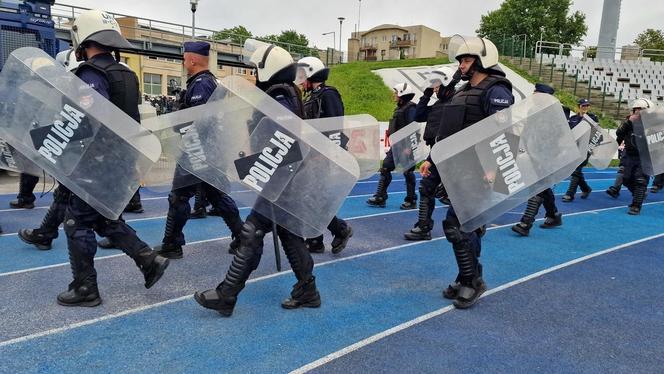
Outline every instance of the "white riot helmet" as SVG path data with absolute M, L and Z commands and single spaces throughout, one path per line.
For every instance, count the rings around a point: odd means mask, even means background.
M 302 77 L 301 72 L 304 72 L 304 77 L 311 82 L 325 82 L 328 78 L 330 69 L 326 67 L 320 59 L 316 57 L 306 57 L 298 60 L 298 78 Z
M 73 71 L 77 69 L 80 64 L 77 60 L 74 51 L 71 49 L 70 49 L 60 52 L 56 56 L 56 61 L 66 67 L 69 71 Z
M 490 69 L 496 67 L 499 61 L 499 56 L 498 51 L 494 43 L 485 38 L 455 35 L 450 39 L 448 51 L 449 59 L 460 61 L 462 57 L 471 56 L 478 58 L 478 64 L 480 69 Z
M 431 73 L 428 87 L 432 88 L 438 85 L 442 85 L 442 86 L 446 87 L 450 84 L 453 79 L 453 77 L 457 70 L 448 66 L 438 68 L 434 69 Z
M 410 84 L 403 82 L 405 83 L 400 83 L 394 86 L 393 89 L 398 97 L 401 98 L 408 95 L 413 95 L 414 97 L 415 92 Z
M 257 71 L 257 78 L 258 82 L 268 82 L 274 78 L 284 82 L 294 82 L 296 74 L 296 65 L 290 53 L 284 49 L 273 44 L 265 44 L 260 46 L 254 51 L 249 60 L 250 64 L 256 67 Z
M 653 107 L 653 103 L 648 99 L 644 98 L 636 98 L 631 104 L 631 109 L 648 109 Z
M 74 21 L 72 25 L 71 33 L 73 44 L 73 49 L 76 50 L 82 46 L 85 42 L 92 41 L 109 48 L 116 49 L 133 49 L 134 47 L 122 36 L 120 26 L 112 15 L 99 10 L 88 10 L 81 13 Z

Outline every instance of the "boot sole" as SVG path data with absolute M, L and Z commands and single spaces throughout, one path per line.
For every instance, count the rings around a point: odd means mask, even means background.
M 525 237 L 529 236 L 529 232 L 521 231 L 518 228 L 512 227 L 511 230 L 516 233 L 524 237 Z
M 458 309 L 468 309 L 475 305 L 479 300 L 483 293 L 487 291 L 486 287 L 482 287 L 484 288 L 479 290 L 476 296 L 473 300 L 465 300 L 461 301 L 457 299 L 453 303 L 454 307 Z
M 17 236 L 24 242 L 24 243 L 35 246 L 37 249 L 42 250 L 48 250 L 52 249 L 52 245 L 46 245 L 33 242 L 30 241 L 20 235 Z
M 158 268 L 157 269 L 155 275 L 149 283 L 145 283 L 145 289 L 149 289 L 160 280 L 163 275 L 165 271 L 168 267 L 170 263 L 169 259 L 167 258 L 165 262 Z
M 336 247 L 332 247 L 331 252 L 334 254 L 338 254 L 346 248 L 348 241 L 352 238 L 354 233 L 353 232 L 352 228 L 351 227 L 349 235 L 344 242 L 340 245 Z
M 318 308 L 322 305 L 320 299 L 318 300 L 295 305 L 287 304 L 281 304 L 282 308 L 292 310 L 292 309 L 305 308 Z
M 432 240 L 432 238 L 431 236 L 425 237 L 409 237 L 408 234 L 405 234 L 404 237 L 405 240 L 410 241 L 428 241 Z
M 102 303 L 102 299 L 101 298 L 97 298 L 97 299 L 89 301 L 85 301 L 77 303 L 66 303 L 62 302 L 58 299 L 57 298 L 57 303 L 62 306 L 71 307 L 95 307 L 101 304 Z
M 158 255 L 165 258 L 170 259 L 181 259 L 183 258 L 183 254 L 175 254 L 166 252 L 162 253 L 161 252 L 157 252 Z

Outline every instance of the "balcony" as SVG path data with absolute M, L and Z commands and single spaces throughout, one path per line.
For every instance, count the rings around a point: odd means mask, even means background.
M 390 48 L 406 48 L 411 47 L 416 45 L 416 41 L 414 40 L 395 40 L 397 41 L 392 41 L 390 44 Z
M 360 47 L 360 51 L 375 51 L 377 50 L 377 46 L 369 44 L 365 44 Z

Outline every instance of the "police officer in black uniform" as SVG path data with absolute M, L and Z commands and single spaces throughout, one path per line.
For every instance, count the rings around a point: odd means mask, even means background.
M 389 124 L 387 136 L 391 135 L 414 121 L 416 104 L 411 101 L 415 94 L 413 88 L 406 82 L 397 84 L 393 87 L 394 95 L 394 99 L 397 104 L 392 118 Z M 395 164 L 391 148 L 386 154 L 382 166 L 379 171 L 380 175 L 375 195 L 367 200 L 367 205 L 384 208 L 388 197 L 387 190 L 392 180 L 391 172 L 395 170 Z M 417 196 L 415 192 L 416 179 L 414 173 L 415 165 L 409 169 L 403 172 L 406 182 L 407 194 L 400 209 L 416 209 Z
M 183 228 L 190 217 L 191 209 L 189 201 L 195 194 L 198 187 L 203 189 L 206 197 L 212 205 L 220 210 L 224 221 L 231 231 L 234 240 L 231 244 L 231 252 L 237 247 L 242 223 L 237 206 L 233 199 L 223 192 L 195 177 L 177 166 L 173 185 L 186 185 L 186 187 L 174 188 L 169 195 L 169 208 L 167 216 L 164 237 L 161 245 L 154 248 L 163 256 L 172 259 L 179 259 L 183 257 L 182 247 L 185 243 Z M 205 104 L 218 85 L 215 76 L 208 70 L 210 45 L 205 42 L 184 42 L 184 66 L 189 75 L 184 102 L 181 109 Z M 190 182 L 179 183 L 186 180 Z
M 567 192 L 563 195 L 562 200 L 564 202 L 569 202 L 573 201 L 578 187 L 581 187 L 581 198 L 586 200 L 592 191 L 592 189 L 585 180 L 583 169 L 588 163 L 588 157 L 586 160 L 581 164 L 577 168 L 570 177 L 570 183 Z M 571 130 L 582 121 L 585 114 L 587 114 L 594 122 L 600 122 L 595 114 L 589 112 L 591 105 L 590 100 L 583 98 L 578 101 L 579 108 L 577 114 L 569 118 L 569 125 Z
M 443 121 L 439 129 L 437 139 L 439 141 L 452 135 L 513 104 L 512 85 L 498 65 L 498 50 L 492 42 L 483 38 L 464 38 L 455 53 L 462 75 L 461 79 L 469 82 L 459 90 L 443 108 Z M 458 274 L 455 281 L 443 291 L 443 297 L 454 300 L 455 307 L 463 309 L 472 307 L 486 290 L 486 285 L 482 277 L 482 266 L 479 261 L 481 249 L 481 238 L 485 232 L 484 228 L 471 232 L 460 231 L 460 223 L 454 211 L 454 204 L 462 204 L 463 202 L 451 201 L 451 205 L 443 222 L 443 229 L 447 240 L 452 243 L 458 267 Z M 429 159 L 421 165 L 420 170 L 423 176 L 431 176 L 436 181 L 441 180 L 433 161 Z
M 646 196 L 647 188 L 649 181 L 649 176 L 644 173 L 642 167 L 638 148 L 634 137 L 633 122 L 640 120 L 640 110 L 651 108 L 653 105 L 650 100 L 642 98 L 638 98 L 631 104 L 632 113 L 628 119 L 620 125 L 616 131 L 617 141 L 620 145 L 624 140 L 625 149 L 620 161 L 620 166 L 623 170 L 623 182 L 632 194 L 632 202 L 629 207 L 628 214 L 633 215 L 639 215 Z
M 70 194 L 67 204 L 64 229 L 67 237 L 71 267 L 74 279 L 66 291 L 59 294 L 57 298 L 58 303 L 65 306 L 82 306 L 91 307 L 101 304 L 94 264 L 94 257 L 97 247 L 95 232 L 104 237 L 108 237 L 133 259 L 144 275 L 146 288 L 152 287 L 162 276 L 169 263 L 167 259 L 160 256 L 145 243 L 138 238 L 134 230 L 126 224 L 122 218 L 110 220 L 103 216 L 76 195 Z M 80 14 L 72 24 L 72 37 L 77 56 L 84 61 L 76 71 L 76 75 L 84 82 L 137 121 L 140 121 L 138 106 L 140 99 L 138 78 L 132 71 L 118 62 L 120 48 L 129 49 L 133 48 L 121 35 L 119 25 L 112 16 L 97 10 L 89 10 Z M 102 127 L 97 134 L 100 142 L 118 136 Z M 94 143 L 88 151 L 94 157 Z
M 329 68 L 325 67 L 322 61 L 315 57 L 306 57 L 298 61 L 299 76 L 302 72 L 302 84 L 305 92 L 304 101 L 304 119 L 313 119 L 333 117 L 339 117 L 344 115 L 344 106 L 340 94 L 336 88 L 326 84 L 329 74 Z M 328 226 L 328 230 L 335 236 L 332 242 L 332 254 L 339 254 L 346 246 L 348 241 L 353 234 L 352 227 L 344 220 L 335 216 Z M 306 244 L 310 252 L 317 253 L 323 253 L 325 249 L 323 241 L 323 234 L 318 237 L 306 240 Z
M 528 200 L 526 209 L 519 223 L 515 224 L 511 229 L 515 232 L 522 236 L 528 236 L 539 210 L 540 206 L 543 204 L 546 212 L 544 221 L 539 227 L 547 229 L 562 225 L 562 213 L 558 212 L 555 202 L 555 195 L 552 189 L 549 188 L 532 197 Z M 542 83 L 536 83 L 535 88 L 535 93 L 540 93 L 552 95 L 556 92 L 552 87 Z
M 434 145 L 439 126 L 441 127 L 443 106 L 454 94 L 456 85 L 459 81 L 461 77 L 460 71 L 448 67 L 444 67 L 433 71 L 436 77 L 432 82 L 432 86 L 424 90 L 424 94 L 420 99 L 416 107 L 416 115 L 415 120 L 419 122 L 426 122 L 425 130 L 423 138 L 426 144 L 431 147 Z M 420 198 L 419 205 L 418 221 L 412 229 L 403 235 L 405 239 L 414 241 L 431 239 L 431 231 L 433 228 L 433 222 L 432 217 L 435 206 L 436 191 L 442 187 L 442 183 L 436 185 L 436 178 L 424 177 L 420 180 L 419 191 Z M 437 99 L 433 106 L 428 105 L 429 101 L 435 92 Z
M 239 294 L 250 275 L 257 267 L 261 259 L 263 247 L 263 239 L 266 233 L 271 231 L 273 227 L 271 219 L 260 214 L 256 210 L 252 210 L 242 228 L 241 243 L 223 282 L 214 289 L 198 292 L 194 296 L 196 301 L 205 308 L 216 310 L 223 316 L 227 317 L 232 314 Z M 262 45 L 253 52 L 250 61 L 257 69 L 257 87 L 302 118 L 304 110 L 299 90 L 294 85 L 298 66 L 287 51 L 275 45 Z M 297 281 L 291 293 L 291 297 L 282 302 L 282 308 L 293 309 L 301 307 L 318 308 L 321 302 L 313 274 L 313 260 L 304 243 L 304 239 L 278 225 L 276 230 Z M 255 204 L 271 204 L 264 199 L 259 198 Z M 253 120 L 259 121 L 260 117 Z

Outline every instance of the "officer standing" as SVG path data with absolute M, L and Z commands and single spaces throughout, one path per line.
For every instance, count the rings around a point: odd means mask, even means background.
M 304 105 L 304 119 L 314 119 L 344 116 L 344 105 L 338 90 L 334 87 L 325 84 L 329 76 L 330 69 L 325 67 L 322 61 L 315 57 L 306 57 L 298 61 L 298 66 L 299 70 L 304 72 L 303 78 L 306 79 L 302 83 L 305 93 L 303 105 Z M 348 241 L 353 235 L 352 227 L 344 220 L 335 216 L 327 227 L 329 231 L 333 234 L 334 238 L 331 244 L 333 254 L 339 254 L 346 246 Z M 306 240 L 306 245 L 310 252 L 315 253 L 323 253 L 325 249 L 323 241 L 323 234 L 318 237 Z
M 562 198 L 563 202 L 572 202 L 576 193 L 577 187 L 581 187 L 581 198 L 586 200 L 592 191 L 592 189 L 585 180 L 583 169 L 588 163 L 588 159 L 590 155 L 589 154 L 584 163 L 580 164 L 570 177 L 570 183 L 567 191 Z M 591 105 L 590 100 L 583 98 L 578 101 L 578 113 L 569 118 L 569 123 L 570 129 L 572 129 L 581 122 L 586 114 L 595 122 L 600 122 L 595 114 L 589 112 Z
M 146 288 L 152 287 L 162 276 L 169 263 L 167 259 L 160 256 L 145 243 L 138 238 L 134 230 L 126 224 L 122 218 L 110 220 L 103 216 L 76 195 L 72 194 L 68 201 L 64 219 L 69 251 L 70 262 L 74 279 L 66 291 L 59 294 L 57 298 L 58 303 L 65 306 L 81 306 L 92 307 L 100 304 L 101 300 L 98 289 L 96 271 L 94 267 L 94 257 L 97 247 L 95 232 L 104 237 L 108 237 L 133 259 L 144 275 Z M 138 122 L 140 118 L 138 108 L 140 97 L 138 79 L 134 72 L 119 63 L 119 49 L 133 49 L 132 45 L 121 35 L 119 25 L 112 16 L 98 10 L 89 10 L 81 13 L 74 21 L 72 27 L 72 38 L 77 57 L 85 61 L 76 69 L 76 74 L 80 79 Z
M 416 115 L 415 120 L 419 122 L 426 122 L 424 134 L 423 138 L 426 144 L 431 147 L 434 145 L 439 126 L 441 127 L 443 106 L 455 94 L 455 87 L 461 77 L 460 71 L 449 68 L 443 68 L 433 71 L 438 77 L 437 82 L 433 82 L 433 85 L 424 90 L 424 94 L 420 99 L 416 107 Z M 431 231 L 433 228 L 433 222 L 432 217 L 435 206 L 435 200 L 437 188 L 443 188 L 439 181 L 430 176 L 424 177 L 420 180 L 419 191 L 420 195 L 418 221 L 413 229 L 403 235 L 405 239 L 414 241 L 423 240 L 431 240 Z M 433 94 L 436 94 L 437 100 L 431 107 L 428 104 Z
M 194 296 L 196 301 L 205 308 L 216 310 L 223 316 L 228 317 L 232 314 L 239 294 L 253 270 L 259 265 L 263 249 L 263 239 L 266 233 L 271 231 L 273 227 L 272 220 L 252 209 L 242 228 L 241 243 L 223 282 L 214 289 L 198 292 Z M 250 61 L 257 69 L 257 87 L 298 116 L 303 117 L 304 108 L 299 91 L 294 84 L 297 72 L 297 65 L 287 51 L 275 45 L 264 45 L 257 48 L 251 56 Z M 313 260 L 304 243 L 304 239 L 290 232 L 282 226 L 277 226 L 275 235 L 278 235 L 297 281 L 292 290 L 291 297 L 282 302 L 282 308 L 293 309 L 303 307 L 316 308 L 322 305 L 313 274 Z M 267 200 L 259 198 L 255 204 L 270 204 Z M 261 118 L 254 118 L 251 124 L 257 124 Z
M 528 236 L 539 210 L 540 206 L 543 204 L 546 212 L 544 221 L 539 227 L 547 229 L 562 225 L 562 213 L 558 212 L 555 202 L 555 195 L 552 189 L 549 188 L 532 197 L 528 200 L 526 209 L 519 223 L 515 224 L 511 229 L 515 232 L 522 236 Z M 535 88 L 535 94 L 540 93 L 553 95 L 556 91 L 551 87 L 542 83 L 536 83 Z
M 185 243 L 183 229 L 191 215 L 191 207 L 189 201 L 195 194 L 199 185 L 204 190 L 204 194 L 211 204 L 222 212 L 222 218 L 231 231 L 233 239 L 230 251 L 234 250 L 237 246 L 242 225 L 242 221 L 236 203 L 231 197 L 207 183 L 188 173 L 177 165 L 173 185 L 186 185 L 186 187 L 173 188 L 168 198 L 169 206 L 166 222 L 164 237 L 161 245 L 154 248 L 163 256 L 172 259 L 179 259 L 183 257 L 182 247 Z M 205 104 L 217 87 L 216 77 L 209 70 L 209 52 L 210 46 L 207 42 L 192 41 L 184 43 L 184 66 L 188 74 L 187 86 L 182 109 Z M 179 182 L 185 180 L 190 182 L 184 183 Z
M 411 123 L 415 120 L 416 104 L 412 102 L 415 94 L 412 87 L 406 82 L 397 84 L 393 87 L 394 99 L 397 105 L 392 118 L 389 124 L 387 136 L 389 136 Z M 384 208 L 388 197 L 387 190 L 392 180 L 391 172 L 395 170 L 395 164 L 391 148 L 386 154 L 382 166 L 379 170 L 380 176 L 375 195 L 367 200 L 367 205 Z M 400 209 L 416 209 L 417 196 L 415 192 L 416 179 L 414 173 L 415 165 L 409 169 L 403 172 L 406 182 L 407 194 Z
M 649 176 L 644 174 L 642 167 L 638 148 L 635 141 L 633 127 L 633 122 L 640 119 L 640 110 L 651 108 L 653 105 L 650 100 L 642 98 L 637 98 L 631 105 L 632 113 L 628 119 L 619 126 L 616 132 L 617 140 L 618 144 L 625 143 L 625 150 L 620 160 L 620 166 L 623 170 L 623 182 L 632 194 L 633 198 L 628 210 L 628 214 L 633 215 L 639 215 L 646 195 L 649 180 Z
M 443 108 L 443 125 L 439 127 L 437 140 L 440 141 L 513 104 L 512 85 L 498 65 L 499 54 L 496 47 L 490 40 L 482 38 L 469 38 L 454 53 L 462 75 L 461 79 L 468 83 L 459 90 Z M 454 204 L 462 204 L 453 200 L 443 224 L 444 233 L 448 241 L 452 243 L 458 270 L 457 279 L 443 291 L 443 297 L 454 300 L 455 307 L 463 309 L 472 307 L 486 290 L 486 285 L 482 278 L 482 266 L 479 261 L 481 249 L 481 238 L 485 232 L 484 228 L 469 232 L 461 232 L 460 223 L 454 211 Z M 431 176 L 434 181 L 440 181 L 440 175 L 430 158 L 421 165 L 420 170 L 423 176 Z

